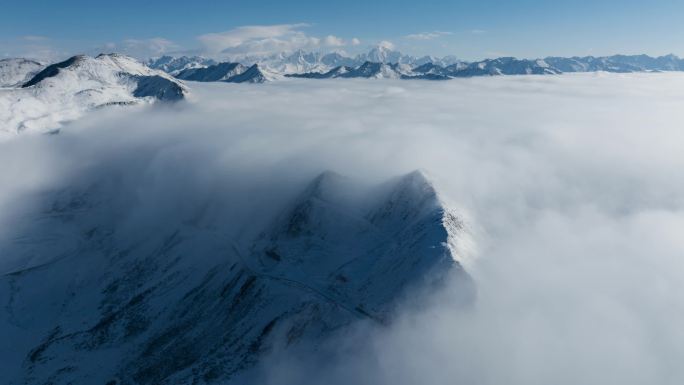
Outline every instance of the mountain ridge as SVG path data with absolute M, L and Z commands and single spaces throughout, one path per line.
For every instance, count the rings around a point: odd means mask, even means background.
M 7 108 L 0 108 L 0 136 L 10 136 L 25 131 L 42 132 L 54 132 L 64 123 L 78 118 L 88 111 L 107 106 L 124 105 L 159 102 L 172 102 L 184 99 L 189 90 L 181 81 L 160 70 L 151 69 L 133 58 L 118 54 L 101 54 L 95 57 L 80 55 L 73 56 L 63 61 L 40 67 L 33 66 L 33 71 L 26 72 L 24 80 L 13 87 L 0 90 L 0 105 Z M 8 72 L 17 73 L 16 69 Z
M 244 56 L 225 63 L 238 64 L 246 66 L 257 65 L 263 70 L 289 77 L 309 78 L 314 79 L 363 77 L 368 78 L 393 78 L 443 80 L 462 77 L 509 75 L 550 75 L 575 72 L 591 72 L 600 71 L 620 73 L 666 71 L 684 71 L 684 60 L 672 54 L 656 57 L 645 55 L 617 55 L 598 57 L 591 56 L 553 57 L 530 59 L 521 59 L 513 57 L 502 57 L 477 61 L 463 61 L 451 56 L 441 58 L 430 56 L 417 57 L 403 54 L 385 47 L 374 47 L 369 52 L 351 56 L 346 56 L 338 52 L 324 54 L 299 50 L 293 52 L 257 57 Z M 382 69 L 365 74 L 370 62 L 382 65 Z M 197 69 L 202 65 L 197 63 Z
M 424 288 L 432 290 L 449 276 L 462 283 L 464 301 L 474 299 L 474 283 L 447 244 L 468 231 L 461 220 L 439 200 L 435 188 L 423 174 L 414 172 L 369 186 L 331 172 L 324 172 L 303 187 L 300 194 L 275 211 L 280 212 L 254 238 L 239 240 L 226 235 L 226 221 L 230 221 L 231 201 L 196 202 L 199 208 L 209 204 L 218 215 L 204 216 L 194 212 L 170 213 L 163 225 L 152 227 L 132 223 L 133 228 L 124 233 L 119 220 L 130 217 L 126 204 L 111 212 L 111 201 L 128 202 L 126 195 L 139 193 L 139 189 L 123 190 L 103 176 L 46 197 L 35 215 L 25 215 L 19 238 L 1 246 L 13 264 L 3 264 L 0 279 L 0 295 L 7 317 L 0 318 L 0 337 L 14 343 L 12 351 L 1 351 L 5 375 L 25 384 L 51 383 L 184 384 L 190 382 L 213 384 L 235 383 L 275 347 L 312 347 L 359 321 L 382 325 L 391 322 L 396 307 L 405 296 Z M 44 259 L 19 266 L 24 257 L 40 254 Z M 186 216 L 200 219 L 189 225 Z M 27 237 L 37 241 L 29 243 L 19 241 Z

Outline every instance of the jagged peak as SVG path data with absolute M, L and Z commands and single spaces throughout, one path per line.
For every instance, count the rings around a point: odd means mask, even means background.
M 428 215 L 432 215 L 438 212 L 447 211 L 439 197 L 435 188 L 423 170 L 415 170 L 406 174 L 394 178 L 380 186 L 377 201 L 368 215 L 368 219 L 373 223 L 378 224 L 385 221 L 403 222 L 416 220 Z
M 395 185 L 395 191 L 400 192 L 406 192 L 423 195 L 437 196 L 437 192 L 433 184 L 425 171 L 420 169 L 416 169 L 397 178 L 397 181 Z
M 332 170 L 325 170 L 312 179 L 299 198 L 298 201 L 303 201 L 311 199 L 317 199 L 327 201 L 333 200 L 335 196 L 346 185 L 351 181 L 346 177 Z
M 130 56 L 124 54 L 113 52 L 109 52 L 111 53 L 101 53 L 96 56 L 96 58 L 124 58 L 132 60 L 137 61 L 137 60 Z

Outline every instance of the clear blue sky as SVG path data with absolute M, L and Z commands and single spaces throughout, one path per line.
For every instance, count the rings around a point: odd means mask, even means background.
M 207 41 L 197 38 L 204 35 L 230 31 L 242 26 L 263 26 L 306 23 L 289 29 L 285 40 L 290 42 L 307 37 L 322 38 L 331 35 L 341 40 L 340 49 L 351 51 L 364 49 L 381 41 L 389 41 L 399 50 L 414 54 L 454 55 L 467 59 L 507 55 L 522 57 L 538 57 L 550 55 L 601 55 L 617 53 L 684 54 L 684 1 L 658 0 L 653 1 L 613 0 L 535 1 L 531 0 L 449 1 L 327 1 L 309 0 L 296 2 L 264 0 L 258 2 L 240 1 L 225 2 L 168 0 L 161 2 L 140 0 L 98 1 L 73 0 L 69 1 L 1 0 L 0 27 L 0 57 L 42 51 L 58 55 L 101 50 L 128 50 L 140 55 L 178 51 L 201 52 L 207 50 Z M 217 49 L 237 44 L 229 32 Z M 248 36 L 251 42 L 281 38 L 277 36 Z M 360 44 L 350 44 L 355 37 Z

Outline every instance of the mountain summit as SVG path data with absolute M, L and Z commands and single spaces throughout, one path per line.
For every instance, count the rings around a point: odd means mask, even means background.
M 391 321 L 398 303 L 422 289 L 431 290 L 448 276 L 461 283 L 463 299 L 473 300 L 472 281 L 459 262 L 458 249 L 466 228 L 457 215 L 442 203 L 435 189 L 422 173 L 414 172 L 371 187 L 331 172 L 324 172 L 302 188 L 299 195 L 274 211 L 273 218 L 252 238 L 231 238 L 228 228 L 250 226 L 253 222 L 236 224 L 228 201 L 195 202 L 200 212 L 171 212 L 160 224 L 150 227 L 135 207 L 121 206 L 130 194 L 140 194 L 139 187 L 124 190 L 100 177 L 84 182 L 83 186 L 49 195 L 34 215 L 24 215 L 20 233 L 1 246 L 4 253 L 0 269 L 0 298 L 5 316 L 0 319 L 1 357 L 0 369 L 16 383 L 187 384 L 235 384 L 275 347 L 312 348 L 358 321 L 385 324 Z M 201 207 L 212 207 L 211 214 Z M 141 223 L 129 221 L 141 217 Z
M 7 108 L 0 109 L 0 134 L 11 135 L 24 131 L 49 132 L 59 128 L 63 122 L 74 120 L 87 111 L 105 106 L 147 103 L 158 101 L 171 102 L 183 99 L 188 91 L 182 83 L 163 71 L 151 69 L 131 57 L 117 54 L 102 54 L 96 57 L 82 55 L 74 56 L 66 60 L 43 67 L 33 63 L 23 64 L 23 68 L 29 68 L 26 72 L 26 81 L 13 88 L 4 90 L 0 97 L 0 105 L 7 103 Z

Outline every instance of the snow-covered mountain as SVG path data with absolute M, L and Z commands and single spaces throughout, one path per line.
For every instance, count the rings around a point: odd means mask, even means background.
M 533 60 L 519 59 L 508 57 L 507 58 L 489 59 L 480 62 L 470 63 L 458 63 L 445 67 L 440 66 L 432 63 L 427 63 L 412 70 L 414 73 L 440 75 L 448 78 L 455 77 L 491 76 L 498 75 L 525 75 L 534 74 L 538 75 L 553 74 L 559 74 L 563 72 L 551 66 L 542 59 Z
M 658 57 L 652 57 L 645 55 L 616 55 L 605 57 L 592 57 L 594 56 L 565 58 L 559 57 L 552 57 L 544 59 L 548 64 L 564 72 L 586 72 L 601 71 L 623 73 L 653 71 L 684 71 L 684 60 L 674 55 L 669 55 Z
M 280 74 L 291 74 L 315 72 L 322 73 L 329 71 L 337 67 L 358 67 L 367 62 L 372 62 L 388 64 L 404 64 L 410 66 L 416 66 L 430 62 L 446 66 L 460 61 L 451 55 L 441 58 L 428 56 L 418 57 L 403 54 L 385 47 L 379 46 L 373 48 L 368 52 L 352 56 L 339 52 L 323 53 L 300 50 L 263 56 L 244 55 L 231 58 L 230 62 L 237 62 L 247 66 L 258 64 L 262 70 Z M 186 57 L 175 58 L 180 62 L 189 62 L 200 63 L 197 59 Z
M 187 57 L 187 56 L 176 57 L 168 56 L 163 56 L 161 57 L 149 59 L 146 64 L 153 69 L 158 69 L 166 72 L 172 75 L 176 75 L 181 72 L 188 69 L 203 68 L 211 65 L 218 64 L 215 60 L 198 56 Z
M 227 62 L 223 63 L 220 63 L 201 68 L 193 68 L 184 70 L 175 75 L 176 78 L 185 80 L 208 82 L 217 81 L 226 81 L 229 79 L 246 71 L 247 67 L 239 63 L 234 63 Z
M 19 87 L 0 90 L 0 136 L 12 135 L 23 131 L 48 132 L 59 128 L 62 123 L 78 118 L 87 111 L 99 107 L 114 105 L 125 105 L 158 101 L 174 101 L 183 99 L 187 89 L 179 81 L 162 71 L 151 69 L 131 57 L 115 54 L 103 54 L 96 57 L 80 55 L 46 67 L 34 75 Z
M 46 66 L 42 63 L 37 61 L 21 58 L 9 58 L 0 60 L 0 87 L 16 87 L 20 86 L 26 82 Z
M 0 379 L 7 384 L 79 383 L 118 384 L 241 384 L 250 371 L 275 346 L 287 349 L 312 347 L 359 320 L 379 324 L 390 323 L 395 305 L 411 291 L 440 284 L 448 273 L 461 283 L 463 301 L 471 301 L 474 295 L 472 281 L 459 263 L 466 230 L 460 217 L 445 205 L 434 187 L 422 173 L 414 172 L 371 187 L 327 171 L 311 181 L 298 196 L 273 211 L 269 221 L 247 216 L 240 223 L 230 202 L 217 193 L 207 200 L 179 203 L 179 209 L 160 213 L 151 206 L 132 206 L 141 195 L 141 186 L 127 186 L 110 171 L 58 191 L 44 193 L 37 197 L 37 208 L 20 214 L 12 233 L 0 238 L 0 300 L 3 304 L 0 320 Z M 124 182 L 136 170 L 123 170 Z M 149 218 L 158 218 L 151 226 Z
M 278 75 L 263 69 L 257 64 L 247 67 L 239 63 L 226 62 L 220 63 L 203 68 L 199 68 L 187 69 L 182 71 L 175 76 L 179 79 L 192 81 L 209 82 L 248 83 L 261 83 L 278 78 Z
M 323 79 L 334 78 L 351 78 L 384 79 L 405 79 L 425 76 L 422 74 L 414 74 L 410 66 L 403 64 L 390 64 L 374 62 L 369 61 L 355 68 L 346 66 L 340 66 L 326 72 L 322 73 L 313 72 L 300 74 L 291 74 L 285 75 L 286 77 L 301 78 Z
M 376 62 L 366 62 L 357 68 L 345 67 L 337 67 L 324 73 L 315 73 L 293 74 L 285 75 L 289 77 L 312 78 L 357 78 L 396 79 L 401 78 L 402 74 L 398 64 L 388 64 Z
M 404 64 L 386 64 L 379 62 L 367 62 L 356 67 L 346 66 L 337 67 L 325 72 L 313 72 L 285 75 L 289 77 L 309 78 L 314 79 L 362 77 L 367 78 L 389 78 L 443 80 L 462 77 L 509 75 L 554 75 L 566 72 L 593 72 L 597 71 L 616 72 L 684 71 L 684 61 L 673 55 L 654 58 L 644 55 L 631 56 L 617 55 L 609 57 L 602 57 L 566 58 L 554 57 L 533 60 L 505 57 L 474 62 L 458 62 L 445 66 L 430 61 L 426 58 L 425 63 L 415 66 Z M 385 60 L 389 57 L 375 55 L 375 59 Z M 390 58 L 396 59 L 400 56 L 390 56 Z
M 337 52 L 325 54 L 300 50 L 290 53 L 282 53 L 266 56 L 245 56 L 233 58 L 231 62 L 220 63 L 224 66 L 240 63 L 246 68 L 256 64 L 267 80 L 277 79 L 283 76 L 318 79 L 342 77 L 423 79 L 440 80 L 462 77 L 506 75 L 541 75 L 558 74 L 566 72 L 592 72 L 596 71 L 619 72 L 664 71 L 684 71 L 684 61 L 673 54 L 655 58 L 645 55 L 617 55 L 605 57 L 575 57 L 571 58 L 553 57 L 542 59 L 519 59 L 511 57 L 504 57 L 473 62 L 462 61 L 453 56 L 439 57 L 429 56 L 417 57 L 405 54 L 380 46 L 355 56 L 350 56 Z M 185 80 L 190 73 L 209 66 L 194 58 L 181 57 L 173 60 L 167 57 L 164 62 L 175 61 L 183 63 L 193 62 L 191 69 L 171 73 Z M 203 81 L 226 81 L 227 77 L 223 76 L 218 80 L 200 80 Z M 212 67 L 211 71 L 220 70 Z

